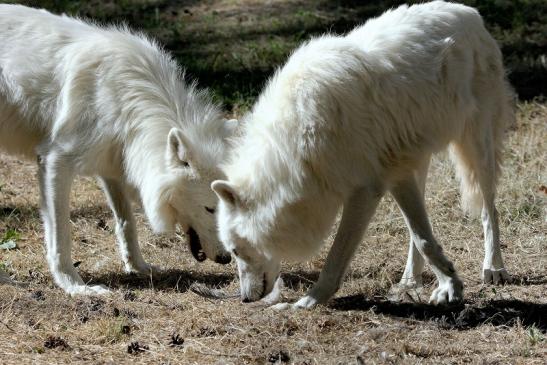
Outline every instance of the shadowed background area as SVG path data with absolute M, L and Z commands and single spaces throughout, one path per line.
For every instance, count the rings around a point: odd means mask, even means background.
M 171 0 L 77 1 L 57 0 L 12 1 L 14 2 L 48 9 L 54 12 L 93 18 L 100 23 L 117 23 L 124 21 L 132 27 L 152 35 L 173 52 L 190 76 L 199 80 L 200 85 L 209 87 L 230 110 L 251 104 L 266 80 L 298 44 L 312 36 L 329 32 L 342 34 L 382 12 L 406 2 L 393 0 L 373 1 L 339 0 L 295 0 L 281 1 L 223 0 L 219 1 Z M 460 2 L 477 8 L 485 19 L 487 28 L 500 43 L 511 81 L 521 100 L 529 100 L 540 95 L 547 96 L 547 0 L 466 0 Z

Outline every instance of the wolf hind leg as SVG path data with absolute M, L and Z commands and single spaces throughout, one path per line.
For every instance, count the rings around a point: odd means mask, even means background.
M 484 283 L 501 284 L 512 280 L 505 267 L 500 246 L 500 237 L 498 215 L 495 205 L 496 184 L 499 173 L 499 156 L 501 147 L 496 144 L 501 143 L 493 130 L 494 123 L 486 123 L 489 119 L 481 121 L 480 125 L 487 125 L 480 133 L 476 131 L 469 133 L 463 138 L 452 145 L 452 155 L 455 163 L 462 176 L 462 195 L 464 200 L 475 199 L 475 203 L 466 205 L 473 205 L 480 208 L 480 212 L 484 235 L 484 257 L 481 277 Z M 472 190 L 476 194 L 468 194 Z

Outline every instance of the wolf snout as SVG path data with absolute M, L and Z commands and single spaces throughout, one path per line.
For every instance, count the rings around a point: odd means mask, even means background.
M 248 303 L 257 301 L 264 297 L 267 293 L 268 281 L 265 273 L 263 273 L 261 285 L 257 285 L 256 287 L 249 287 L 250 290 L 245 291 L 242 286 L 241 299 L 242 303 Z

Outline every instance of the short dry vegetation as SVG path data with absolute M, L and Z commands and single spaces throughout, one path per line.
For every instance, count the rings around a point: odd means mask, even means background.
M 519 123 L 509 132 L 505 157 L 505 173 L 499 185 L 498 206 L 501 218 L 501 233 L 506 263 L 515 280 L 513 284 L 499 287 L 481 284 L 479 277 L 482 259 L 482 230 L 479 220 L 466 218 L 459 208 L 457 186 L 452 168 L 443 153 L 433 160 L 428 181 L 427 205 L 435 231 L 449 257 L 454 261 L 466 284 L 465 303 L 453 308 L 438 308 L 422 303 L 435 283 L 430 273 L 424 293 L 389 301 L 389 289 L 400 277 L 404 266 L 408 236 L 401 216 L 390 198 L 383 201 L 362 243 L 343 287 L 329 304 L 310 311 L 280 312 L 235 300 L 214 301 L 196 295 L 187 289 L 195 282 L 234 291 L 237 287 L 234 264 L 225 267 L 209 262 L 199 264 L 191 257 L 183 237 L 158 237 L 151 234 L 142 215 L 138 214 L 140 240 L 146 259 L 164 269 L 161 274 L 146 279 L 123 273 L 112 232 L 113 220 L 100 190 L 92 179 L 78 179 L 73 190 L 71 221 L 74 245 L 73 258 L 84 278 L 94 283 L 105 283 L 114 289 L 114 294 L 104 297 L 69 297 L 53 285 L 45 261 L 34 164 L 4 155 L 0 155 L 0 231 L 4 242 L 15 242 L 16 248 L 0 250 L 0 266 L 17 285 L 0 285 L 0 356 L 3 364 L 84 362 L 91 363 L 208 363 L 259 364 L 271 362 L 305 364 L 346 363 L 544 363 L 547 358 L 547 278 L 546 271 L 547 229 L 546 192 L 547 106 L 533 103 L 519 105 Z M 304 294 L 317 277 L 326 255 L 327 244 L 322 253 L 306 264 L 284 266 L 285 297 L 292 301 Z

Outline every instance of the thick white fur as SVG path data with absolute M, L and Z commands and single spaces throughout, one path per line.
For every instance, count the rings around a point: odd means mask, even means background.
M 76 174 L 99 176 L 116 219 L 116 233 L 121 255 L 128 271 L 148 272 L 150 267 L 143 259 L 140 252 L 129 198 L 140 200 L 153 229 L 158 232 L 172 231 L 177 223 L 185 230 L 192 228 L 199 234 L 206 255 L 212 259 L 226 254 L 216 235 L 214 216 L 204 208 L 214 208 L 217 200 L 209 188 L 210 182 L 223 176 L 217 166 L 226 153 L 225 137 L 232 133 L 233 122 L 224 123 L 219 108 L 203 93 L 185 84 L 180 70 L 174 60 L 154 43 L 142 35 L 132 33 L 124 28 L 104 28 L 65 16 L 56 16 L 44 11 L 13 5 L 0 5 L 0 148 L 34 159 L 38 156 L 47 257 L 55 282 L 69 293 L 103 293 L 103 286 L 86 286 L 72 265 L 69 223 L 69 190 Z
M 244 120 L 245 134 L 235 142 L 231 160 L 224 168 L 229 181 L 218 181 L 211 185 L 220 198 L 218 221 L 220 237 L 228 250 L 235 250 L 239 267 L 242 297 L 247 300 L 256 300 L 271 290 L 279 269 L 279 260 L 305 260 L 320 249 L 341 205 L 343 214 L 339 230 L 318 281 L 308 295 L 296 303 L 295 307 L 309 307 L 327 300 L 336 292 L 377 203 L 387 190 L 393 194 L 403 213 L 411 234 L 411 257 L 403 281 L 420 281 L 424 255 L 440 282 L 430 300 L 435 303 L 453 302 L 462 299 L 462 285 L 452 265 L 433 236 L 424 207 L 423 192 L 430 155 L 450 145 L 462 182 L 463 199 L 467 206 L 481 206 L 485 233 L 484 275 L 506 275 L 499 247 L 499 233 L 494 198 L 504 126 L 513 119 L 512 94 L 506 82 L 499 48 L 484 27 L 480 15 L 473 8 L 435 0 L 426 4 L 400 7 L 368 21 L 344 37 L 325 35 L 300 46 L 270 81 L 251 112 Z

